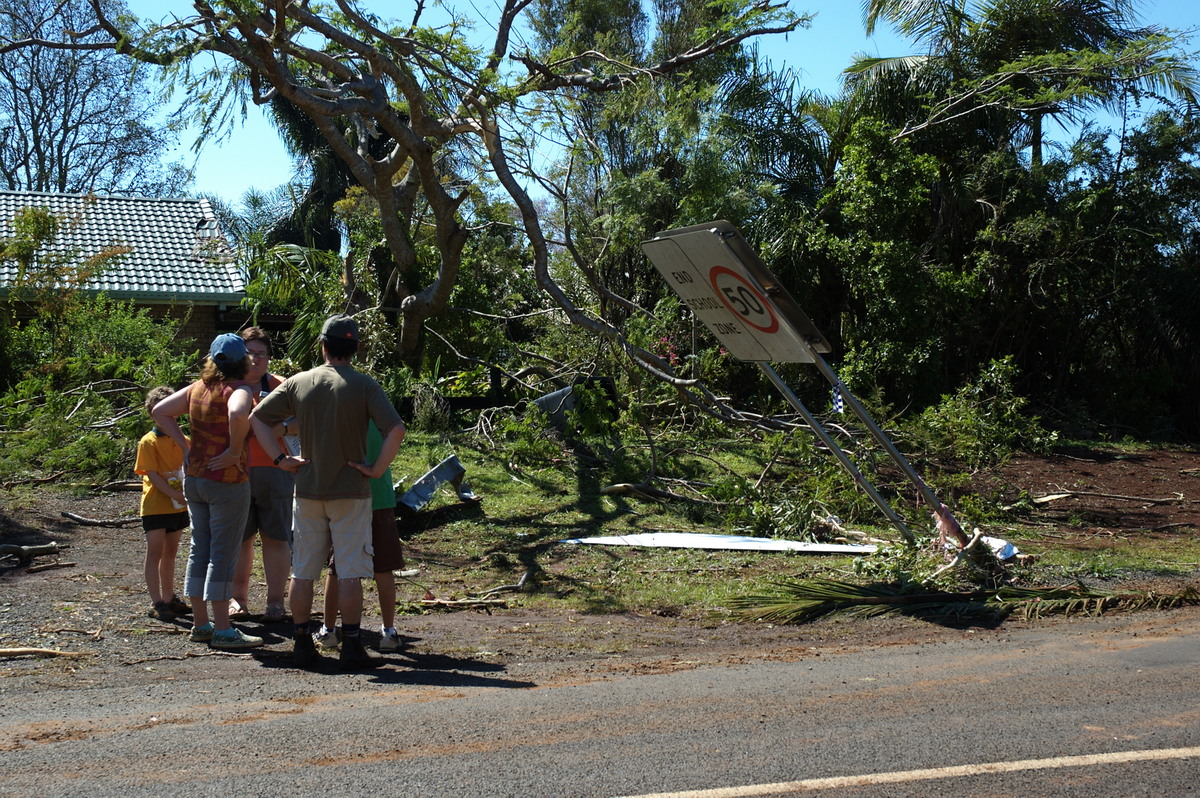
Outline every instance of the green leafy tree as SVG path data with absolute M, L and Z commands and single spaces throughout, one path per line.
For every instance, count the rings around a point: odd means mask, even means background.
M 863 14 L 868 35 L 882 19 L 893 23 L 902 34 L 912 37 L 925 52 L 904 57 L 860 58 L 847 70 L 851 85 L 869 95 L 879 87 L 882 98 L 895 99 L 898 90 L 910 100 L 898 106 L 905 117 L 889 117 L 907 125 L 909 131 L 948 125 L 959 136 L 969 131 L 995 138 L 997 144 L 1029 149 L 1032 168 L 1036 171 L 1042 164 L 1045 119 L 1060 116 L 1078 122 L 1078 112 L 1097 107 L 1119 108 L 1129 96 L 1140 97 L 1143 92 L 1170 93 L 1195 102 L 1197 72 L 1177 50 L 1175 40 L 1160 29 L 1137 25 L 1135 3 L 1124 0 L 941 0 L 925 3 L 910 3 L 899 0 L 869 0 Z M 878 115 L 884 116 L 885 106 L 877 100 L 871 104 Z
M 462 15 L 427 22 L 422 4 L 416 4 L 412 22 L 397 24 L 372 15 L 350 0 L 322 9 L 302 3 L 262 4 L 233 0 L 194 4 L 195 14 L 177 24 L 147 27 L 128 17 L 114 17 L 96 0 L 90 2 L 97 37 L 87 48 L 107 47 L 140 63 L 163 66 L 205 118 L 221 119 L 216 100 L 266 102 L 282 96 L 313 121 L 330 147 L 379 207 L 383 238 L 398 275 L 401 320 L 396 342 L 402 357 L 419 352 L 423 322 L 444 311 L 460 278 L 469 228 L 460 212 L 470 195 L 467 185 L 445 179 L 447 158 L 471 164 L 473 172 L 490 174 L 515 206 L 537 282 L 573 324 L 614 343 L 639 366 L 673 378 L 660 360 L 625 343 L 617 326 L 579 307 L 562 289 L 551 270 L 551 246 L 540 209 L 527 192 L 519 172 L 536 179 L 526 122 L 548 108 L 553 97 L 563 92 L 613 93 L 685 70 L 758 34 L 794 29 L 797 19 L 781 5 L 759 1 L 716 6 L 702 24 L 687 30 L 685 47 L 645 66 L 573 52 L 551 61 L 512 47 L 527 4 L 508 0 L 491 22 L 496 33 L 488 47 L 474 47 Z M 43 29 L 28 37 L 0 42 L 0 53 L 84 46 Z M 417 280 L 418 248 L 427 246 L 437 259 L 427 281 Z M 420 236 L 408 225 L 416 202 L 426 203 L 431 221 Z

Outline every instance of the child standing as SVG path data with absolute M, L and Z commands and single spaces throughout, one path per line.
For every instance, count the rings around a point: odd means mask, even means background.
M 142 492 L 140 513 L 147 542 L 144 575 L 152 605 L 148 616 L 169 622 L 179 615 L 190 614 L 190 607 L 178 597 L 174 590 L 176 558 L 182 529 L 190 525 L 180 477 L 183 462 L 183 451 L 170 437 L 156 427 L 139 440 L 134 472 L 142 476 Z M 174 392 L 164 386 L 152 389 L 146 397 L 145 407 L 148 414 L 157 403 Z

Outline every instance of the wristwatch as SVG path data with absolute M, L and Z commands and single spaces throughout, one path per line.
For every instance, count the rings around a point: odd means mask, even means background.
M 273 464 L 277 466 L 284 459 L 288 456 L 288 451 L 283 451 L 273 460 Z

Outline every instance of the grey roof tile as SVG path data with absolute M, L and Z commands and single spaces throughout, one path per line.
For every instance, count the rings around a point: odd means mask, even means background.
M 88 290 L 105 291 L 114 298 L 148 301 L 179 301 L 203 303 L 239 303 L 244 296 L 245 279 L 206 199 L 163 199 L 0 191 L 0 239 L 12 236 L 12 220 L 20 208 L 44 206 L 60 220 L 59 237 L 34 255 L 38 263 L 67 255 L 79 259 L 91 257 L 112 246 L 130 247 L 129 253 L 118 256 L 104 271 L 85 284 Z M 0 262 L 0 293 L 16 279 L 17 265 L 11 262 Z

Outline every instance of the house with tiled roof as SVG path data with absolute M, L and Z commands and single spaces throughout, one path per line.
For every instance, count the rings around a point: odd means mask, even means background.
M 14 260 L 0 260 L 0 298 L 8 295 L 18 280 L 44 267 L 98 262 L 102 264 L 93 274 L 87 275 L 79 289 L 89 292 L 104 292 L 109 298 L 133 302 L 156 316 L 185 321 L 179 335 L 206 344 L 216 333 L 235 330 L 245 322 L 245 312 L 238 309 L 245 294 L 245 278 L 207 200 L 179 198 L 169 199 L 0 191 L 0 243 L 14 235 L 13 220 L 23 208 L 44 208 L 58 220 L 58 235 L 34 252 L 27 270 Z M 23 312 L 18 302 L 15 312 Z

